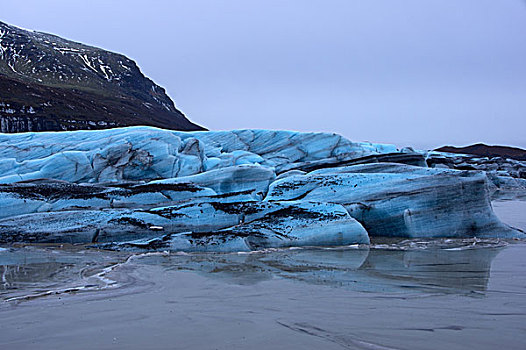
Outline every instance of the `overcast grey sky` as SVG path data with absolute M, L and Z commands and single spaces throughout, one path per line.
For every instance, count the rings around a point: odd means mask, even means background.
M 522 0 L 280 0 L 205 0 L 149 1 L 2 0 L 0 20 L 23 27 L 52 33 L 74 40 L 122 53 L 136 60 L 144 73 L 166 89 L 177 105 L 190 119 L 211 129 L 263 128 L 337 132 L 353 140 L 364 140 L 430 148 L 445 144 L 461 145 L 477 142 L 526 146 L 526 3 Z

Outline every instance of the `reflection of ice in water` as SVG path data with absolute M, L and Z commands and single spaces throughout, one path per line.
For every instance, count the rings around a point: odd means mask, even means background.
M 356 248 L 312 249 L 295 249 L 279 250 L 246 254 L 193 254 L 157 256 L 140 259 L 140 263 L 146 264 L 161 265 L 168 270 L 175 269 L 191 270 L 210 277 L 224 279 L 231 283 L 251 284 L 277 277 L 313 284 L 321 284 L 361 291 L 472 292 L 480 292 L 486 289 L 488 282 L 491 262 L 506 243 L 497 241 L 455 240 L 427 241 L 424 248 L 421 244 L 411 248 L 412 242 L 407 241 L 402 244 L 391 244 L 381 245 L 382 249 L 369 249 L 365 246 Z
M 493 349 L 502 346 L 519 349 L 524 340 L 524 272 L 523 255 L 526 245 L 522 243 L 506 245 L 499 242 L 437 241 L 425 243 L 410 241 L 403 243 L 384 243 L 371 249 L 294 249 L 242 254 L 167 254 L 120 256 L 111 258 L 114 252 L 77 252 L 87 262 L 104 263 L 121 261 L 114 270 L 118 276 L 129 277 L 136 289 L 127 284 L 118 292 L 104 291 L 63 298 L 59 303 L 68 303 L 66 307 L 48 308 L 42 305 L 56 305 L 57 298 L 24 304 L 23 308 L 11 307 L 12 303 L 0 303 L 5 326 L 3 344 L 44 342 L 43 347 L 52 348 L 58 343 L 65 344 L 81 340 L 90 341 L 104 329 L 106 339 L 119 338 L 121 347 L 145 348 L 154 343 L 169 349 L 185 339 L 184 348 L 205 348 L 220 341 L 221 348 L 246 348 L 248 343 L 257 348 L 267 348 L 270 333 L 276 348 L 286 343 L 290 349 L 325 339 L 325 343 L 302 348 L 338 348 L 335 343 L 347 348 L 387 348 L 436 349 L 438 344 L 447 344 L 450 349 L 464 349 L 467 344 L 478 349 Z M 71 258 L 69 251 L 55 250 L 55 263 Z M 29 322 L 33 322 L 30 334 L 20 332 Z M 24 265 L 22 259 L 11 259 L 11 265 Z M 492 264 L 490 283 L 491 289 L 487 290 L 489 268 Z M 9 263 L 0 254 L 1 264 Z M 81 322 L 72 322 L 79 314 Z M 453 280 L 465 279 L 465 284 Z
M 370 285 L 377 284 L 394 289 L 409 289 L 416 288 L 423 290 L 465 291 L 469 292 L 482 291 L 486 290 L 492 261 L 502 248 L 481 248 L 461 250 L 432 249 L 424 250 L 395 251 L 383 250 L 372 250 L 361 270 L 367 273 Z M 367 277 L 364 282 L 367 282 Z
M 388 242 L 374 245 L 337 248 L 314 248 L 273 250 L 240 254 L 172 254 L 134 255 L 132 260 L 124 253 L 89 250 L 47 249 L 31 247 L 13 249 L 0 253 L 0 266 L 2 278 L 0 292 L 6 300 L 14 295 L 25 295 L 46 290 L 75 286 L 80 287 L 91 286 L 95 283 L 99 288 L 109 281 L 99 278 L 94 282 L 94 276 L 108 266 L 119 268 L 119 264 L 128 264 L 140 269 L 140 265 L 158 265 L 167 270 L 187 270 L 232 283 L 249 285 L 273 278 L 283 278 L 311 284 L 318 284 L 360 291 L 391 292 L 409 291 L 414 292 L 446 292 L 457 293 L 484 292 L 487 287 L 492 259 L 503 249 L 506 242 L 472 240 L 448 240 Z
M 37 263 L 25 265 L 6 265 L 0 266 L 2 281 L 0 285 L 0 290 L 17 289 L 22 289 L 26 286 L 30 286 L 35 283 L 40 282 L 52 283 L 54 281 L 60 281 L 60 277 L 67 278 L 68 272 L 73 266 L 69 264 L 50 262 L 44 263 Z
M 28 298 L 62 292 L 100 289 L 106 287 L 111 281 L 105 280 L 103 275 L 106 268 L 124 260 L 125 256 L 118 253 L 109 254 L 106 252 L 90 251 L 68 248 L 42 248 L 27 246 L 29 247 L 7 249 L 0 252 L 0 271 L 1 277 L 0 294 L 4 300 L 23 298 Z

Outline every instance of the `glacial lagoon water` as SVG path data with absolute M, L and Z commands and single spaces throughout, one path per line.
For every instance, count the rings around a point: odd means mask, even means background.
M 525 349 L 526 342 L 526 242 L 491 239 L 442 239 L 428 240 L 374 239 L 372 245 L 326 248 L 283 249 L 249 253 L 215 254 L 152 253 L 140 254 L 94 250 L 76 246 L 23 246 L 0 249 L 0 349 L 111 349 L 115 348 L 138 349 L 295 349 Z M 502 201 L 493 203 L 494 209 L 503 221 L 521 229 L 526 230 L 526 201 Z

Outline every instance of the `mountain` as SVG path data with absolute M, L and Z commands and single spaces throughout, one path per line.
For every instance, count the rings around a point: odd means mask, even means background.
M 485 157 L 494 157 L 509 158 L 517 160 L 526 160 L 526 150 L 520 148 L 505 146 L 492 146 L 481 143 L 476 144 L 464 147 L 444 146 L 435 150 L 435 151 L 451 153 L 469 154 L 474 155 Z
M 138 125 L 147 125 L 169 129 L 191 131 L 205 129 L 188 120 L 182 112 L 177 109 L 162 87 L 143 75 L 135 62 L 123 55 L 64 39 L 54 35 L 26 30 L 0 22 L 0 112 L 1 132 L 11 132 L 88 129 L 102 129 L 110 127 Z

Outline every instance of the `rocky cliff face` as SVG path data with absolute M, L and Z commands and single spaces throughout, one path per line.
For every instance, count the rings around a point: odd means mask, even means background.
M 25 30 L 0 22 L 0 120 L 1 132 L 13 132 L 59 130 L 100 129 L 116 126 L 147 125 L 177 130 L 203 130 L 203 128 L 190 122 L 174 105 L 173 101 L 167 96 L 164 89 L 142 74 L 135 62 L 122 55 L 71 41 L 53 35 Z

